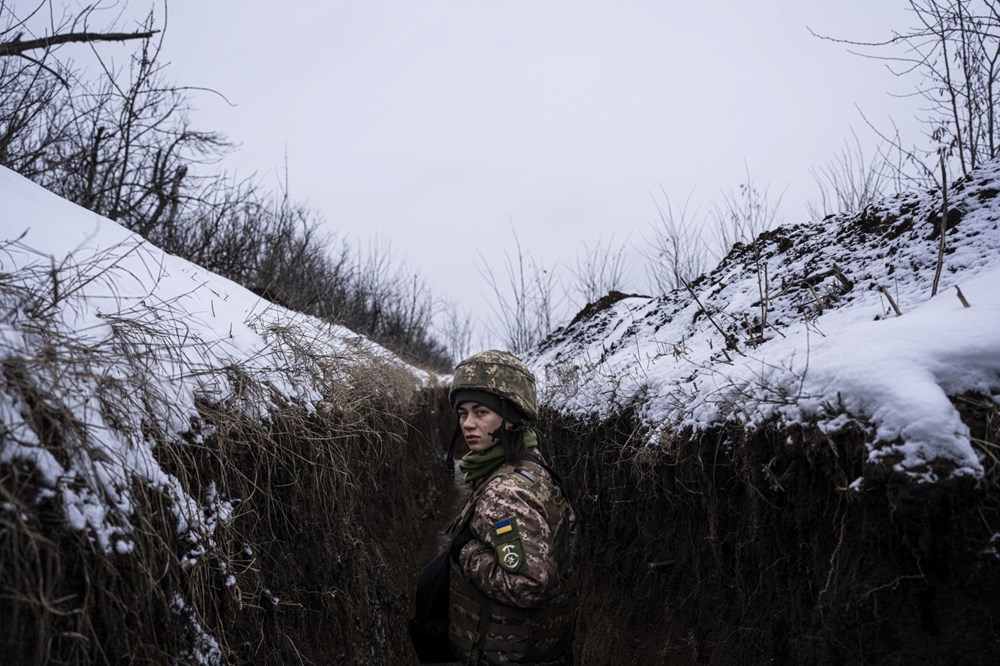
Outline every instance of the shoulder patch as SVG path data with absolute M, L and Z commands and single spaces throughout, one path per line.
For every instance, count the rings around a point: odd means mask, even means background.
M 494 524 L 494 548 L 499 565 L 506 571 L 513 573 L 520 571 L 524 563 L 524 554 L 517 524 L 515 519 L 512 517 L 501 520 Z
M 505 534 L 514 530 L 515 528 L 514 523 L 512 523 L 512 519 L 507 519 L 499 522 L 494 525 L 495 533 L 499 536 Z
M 522 468 L 517 468 L 515 471 L 526 479 L 533 484 L 538 482 L 538 477 L 526 470 Z

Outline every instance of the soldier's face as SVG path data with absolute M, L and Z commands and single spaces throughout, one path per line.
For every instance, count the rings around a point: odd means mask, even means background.
M 474 402 L 465 402 L 458 406 L 457 410 L 458 420 L 469 449 L 474 452 L 482 452 L 488 450 L 498 442 L 490 435 L 501 426 L 502 417 L 494 411 L 484 406 Z

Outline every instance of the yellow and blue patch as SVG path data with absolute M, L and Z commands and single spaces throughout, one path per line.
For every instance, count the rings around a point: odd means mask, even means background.
M 503 569 L 511 573 L 519 573 L 525 561 L 524 551 L 522 545 L 516 520 L 512 517 L 498 522 L 494 524 L 494 547 L 498 562 Z

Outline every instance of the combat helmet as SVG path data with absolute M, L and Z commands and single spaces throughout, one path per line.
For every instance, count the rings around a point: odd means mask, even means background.
M 528 422 L 535 422 L 538 417 L 535 377 L 524 363 L 511 353 L 498 350 L 490 350 L 475 354 L 461 361 L 456 368 L 449 393 L 449 399 L 452 409 L 457 408 L 457 398 L 469 392 L 491 394 L 497 396 L 518 408 Z

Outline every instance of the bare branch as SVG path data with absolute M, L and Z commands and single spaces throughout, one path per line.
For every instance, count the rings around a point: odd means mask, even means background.
M 931 295 L 932 297 L 936 295 L 943 266 L 944 258 L 946 247 L 946 235 L 948 227 L 948 187 L 945 156 L 943 152 L 940 157 L 942 203 L 941 218 L 939 231 L 940 235 L 936 266 L 932 286 Z
M 97 33 L 91 32 L 59 34 L 41 38 L 23 41 L 18 38 L 10 41 L 0 42 L 0 56 L 20 55 L 29 51 L 40 49 L 48 49 L 66 43 L 86 43 L 108 41 L 120 42 L 137 39 L 147 39 L 161 31 L 152 29 L 151 31 L 127 33 Z
M 909 10 L 914 19 L 914 26 L 904 31 L 894 32 L 889 39 L 871 42 L 836 39 L 812 33 L 821 39 L 860 48 L 851 52 L 863 57 L 886 61 L 894 76 L 915 76 L 913 91 L 927 103 L 922 120 L 927 127 L 926 138 L 930 145 L 921 149 L 904 150 L 898 141 L 894 146 L 901 156 L 896 165 L 916 168 L 918 174 L 914 180 L 933 182 L 937 165 L 929 161 L 943 151 L 955 164 L 952 171 L 964 176 L 983 162 L 997 157 L 1000 144 L 1000 129 L 997 122 L 997 87 L 1000 82 L 1000 13 L 994 3 L 959 0 L 908 0 Z M 883 51 L 878 56 L 864 51 L 872 49 Z

